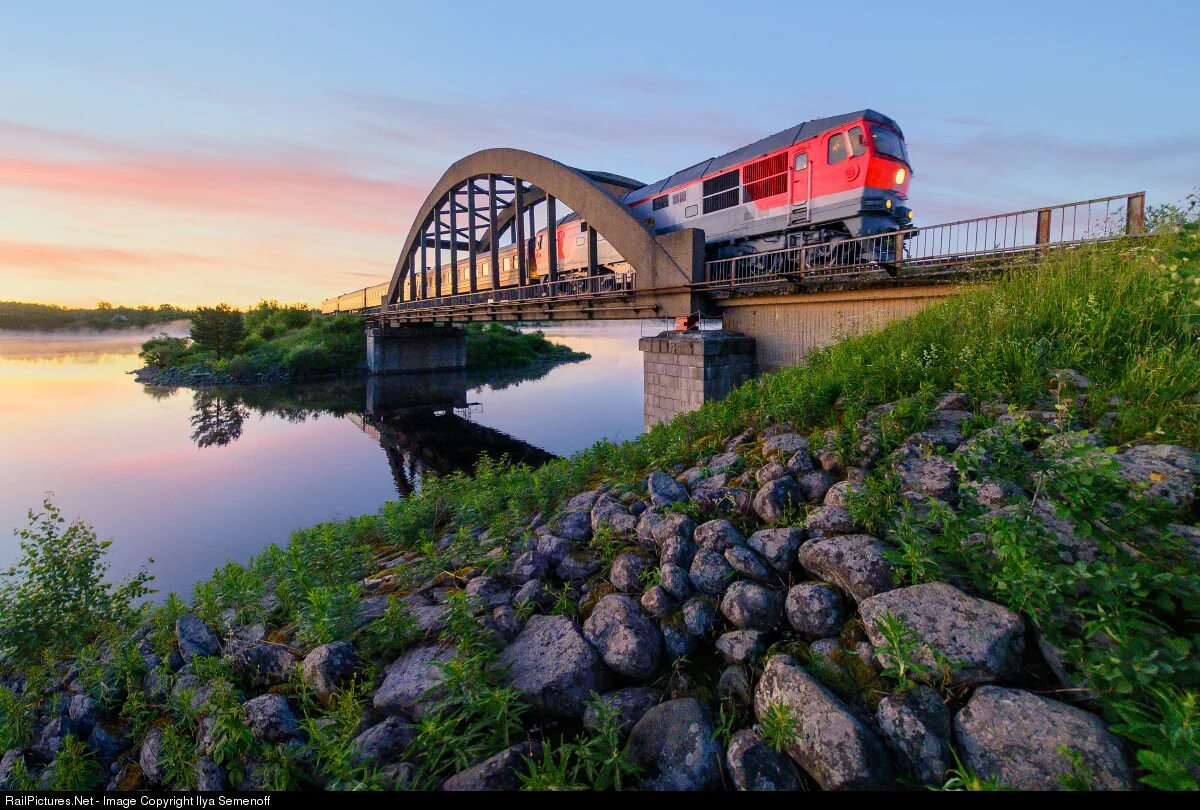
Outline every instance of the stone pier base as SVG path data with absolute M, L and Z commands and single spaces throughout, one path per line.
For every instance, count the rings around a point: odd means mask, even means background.
M 704 331 L 669 331 L 640 339 L 639 347 L 644 353 L 644 422 L 646 430 L 683 412 L 695 410 L 705 403 L 722 399 L 733 389 L 752 378 L 755 371 L 755 340 L 740 333 L 721 330 Z
M 375 323 L 369 323 L 366 330 L 368 369 L 370 373 L 417 372 L 463 369 L 466 365 L 466 336 L 464 330 L 447 326 L 412 326 L 390 327 Z

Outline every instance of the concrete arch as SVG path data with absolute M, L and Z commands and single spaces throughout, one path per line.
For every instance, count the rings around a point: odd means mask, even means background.
M 658 239 L 641 220 L 614 195 L 628 190 L 635 181 L 606 173 L 580 171 L 535 153 L 500 147 L 474 153 L 452 164 L 422 203 L 400 253 L 385 299 L 388 304 L 398 302 L 407 274 L 408 258 L 417 247 L 426 225 L 452 191 L 474 179 L 494 175 L 513 176 L 531 184 L 543 195 L 552 195 L 586 220 L 638 273 L 638 287 L 643 287 L 643 277 L 653 287 L 686 285 L 696 281 L 696 245 L 703 256 L 703 233 L 692 228 Z

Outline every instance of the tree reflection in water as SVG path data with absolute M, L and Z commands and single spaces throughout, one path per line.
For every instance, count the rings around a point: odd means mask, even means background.
M 197 390 L 193 397 L 193 414 L 189 420 L 193 430 L 190 438 L 200 448 L 215 446 L 222 447 L 240 438 L 245 420 L 250 414 L 249 410 L 233 397 L 226 396 L 207 390 Z

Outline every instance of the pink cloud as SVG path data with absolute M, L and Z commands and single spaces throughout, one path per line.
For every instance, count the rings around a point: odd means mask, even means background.
M 98 268 L 105 266 L 145 267 L 172 264 L 214 264 L 217 259 L 192 253 L 168 251 L 164 252 L 131 250 L 97 246 L 77 246 L 6 240 L 0 240 L 0 267 L 20 267 L 30 270 L 52 271 L 55 277 L 83 277 L 94 278 L 103 271 Z

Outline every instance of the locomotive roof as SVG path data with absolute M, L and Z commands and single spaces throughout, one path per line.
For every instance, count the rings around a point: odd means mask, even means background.
M 809 139 L 850 122 L 864 118 L 882 123 L 901 132 L 894 119 L 873 110 L 866 109 L 841 115 L 810 120 L 717 157 L 709 158 L 659 181 L 629 192 L 620 199 L 627 204 L 655 196 L 665 190 L 694 182 L 702 177 L 707 176 L 757 157 Z

